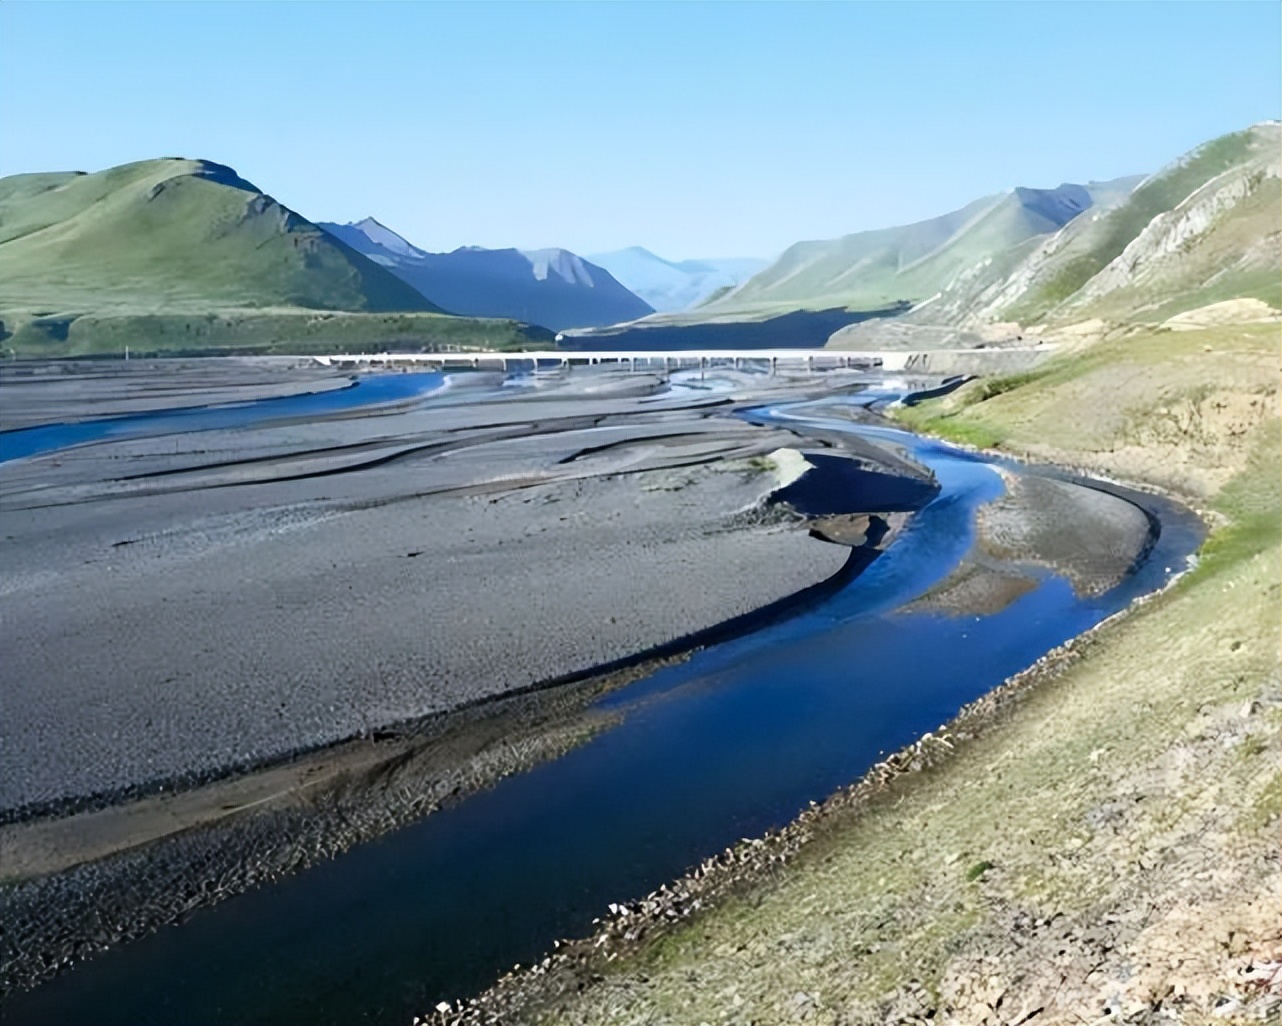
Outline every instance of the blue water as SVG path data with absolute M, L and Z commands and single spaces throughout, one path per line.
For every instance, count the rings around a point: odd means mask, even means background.
M 575 751 L 478 794 L 457 806 L 290 878 L 199 912 L 184 924 L 117 949 L 4 1004 L 6 1023 L 403 1023 L 439 1002 L 478 991 L 514 962 L 538 959 L 556 937 L 584 934 L 609 902 L 638 897 L 724 847 L 789 821 L 800 809 L 859 777 L 878 758 L 942 724 L 968 702 L 1181 570 L 1201 531 L 1194 517 L 1161 502 L 1163 530 L 1151 557 L 1125 582 L 1099 598 L 1079 599 L 1063 578 L 1042 571 L 1037 587 L 997 614 L 953 616 L 902 609 L 947 574 L 970 547 L 975 507 L 1001 494 L 1001 480 L 988 460 L 892 429 L 861 428 L 812 410 L 813 423 L 901 444 L 934 472 L 942 489 L 892 546 L 858 578 L 810 610 L 741 638 L 708 648 L 600 700 L 600 707 L 624 713 L 623 723 Z M 754 413 L 763 420 L 793 415 L 787 409 Z
M 342 389 L 236 403 L 194 407 L 33 427 L 0 432 L 0 462 L 38 455 L 73 446 L 114 439 L 150 437 L 189 432 L 234 428 L 298 418 L 315 419 L 355 409 L 425 397 L 442 387 L 446 376 L 438 372 L 423 373 L 385 374 L 365 377 Z

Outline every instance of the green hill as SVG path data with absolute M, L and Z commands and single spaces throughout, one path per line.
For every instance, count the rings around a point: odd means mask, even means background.
M 776 262 L 731 293 L 703 306 L 700 313 L 774 308 L 815 309 L 843 306 L 853 309 L 879 309 L 901 301 L 922 302 L 948 288 L 959 276 L 980 264 L 1013 261 L 1035 241 L 1055 232 L 1103 199 L 1112 200 L 1129 186 L 1129 180 L 1085 186 L 1066 184 L 1051 190 L 1017 188 L 1011 192 L 983 198 L 947 215 L 909 225 L 857 233 L 832 240 L 804 242 L 791 246 Z
M 1178 299 L 1182 309 L 1222 299 L 1249 296 L 1282 306 L 1278 272 L 1280 126 L 1272 121 L 1209 141 L 1146 180 L 1121 204 L 1097 219 L 1085 219 L 1021 267 L 1008 287 L 989 304 L 993 317 L 1031 323 L 1086 310 L 1108 294 L 1115 294 L 1102 312 L 1126 306 L 1131 314 Z
M 1133 191 L 1066 223 L 1061 229 L 979 261 L 957 275 L 947 287 L 891 323 L 862 323 L 837 332 L 829 343 L 839 348 L 922 348 L 967 344 L 985 336 L 990 342 L 1089 321 L 1100 321 L 1097 332 L 1136 322 L 1159 324 L 1173 316 L 1231 300 L 1256 300 L 1282 310 L 1282 129 L 1277 122 L 1265 122 L 1205 143 L 1142 182 Z M 1238 318 L 1255 315 L 1243 308 Z
M 450 318 L 411 287 L 221 165 L 199 160 L 163 159 L 128 164 L 96 173 L 18 175 L 0 179 L 0 313 L 6 345 L 26 355 L 69 355 L 109 349 L 132 338 L 135 349 L 285 348 L 315 340 L 317 326 L 333 321 L 320 312 L 343 312 L 351 336 L 377 343 L 379 319 L 363 321 L 355 315 L 397 314 L 402 340 L 485 344 L 485 336 L 501 337 L 501 345 L 522 334 L 515 324 Z

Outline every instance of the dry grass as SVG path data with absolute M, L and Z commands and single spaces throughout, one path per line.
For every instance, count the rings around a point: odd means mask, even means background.
M 736 899 L 673 933 L 570 1006 L 548 1014 L 547 1022 L 889 1022 L 933 1015 L 935 1021 L 1014 1022 L 1041 1006 L 1048 1021 L 1105 1018 L 1106 1007 L 1131 1017 L 1165 1007 L 1191 1022 L 1244 991 L 1235 975 L 1252 960 L 1278 956 L 1276 839 L 1280 703 L 1277 674 L 1279 562 L 1276 546 L 1198 584 L 1180 589 L 1100 638 L 1079 665 L 1054 684 L 1037 691 L 1009 721 L 935 772 L 906 782 L 891 801 L 837 824 L 773 884 Z
M 1104 341 L 1058 358 L 1030 379 L 989 398 L 992 383 L 975 382 L 940 404 L 905 411 L 905 420 L 915 426 L 964 441 L 978 434 L 1004 450 L 1049 462 L 1084 466 L 1094 471 L 1174 490 L 1196 499 L 1208 499 L 1245 468 L 1253 448 L 1253 432 L 1278 414 L 1279 331 L 1276 325 L 1238 325 L 1183 332 L 1153 329 Z
M 1006 717 L 935 770 L 900 778 L 878 802 L 830 815 L 795 860 L 771 878 L 668 930 L 604 970 L 587 989 L 503 1020 L 553 1023 L 1230 1022 L 1277 1016 L 1282 995 L 1258 982 L 1282 956 L 1278 843 L 1282 698 L 1279 671 L 1282 558 L 1276 329 L 1243 327 L 1184 333 L 1155 333 L 1102 343 L 982 401 L 955 396 L 943 410 L 915 413 L 918 422 L 999 432 L 1008 451 L 1051 458 L 1183 491 L 1221 516 L 1199 569 L 1155 601 L 1099 631 L 1067 672 L 1031 691 Z

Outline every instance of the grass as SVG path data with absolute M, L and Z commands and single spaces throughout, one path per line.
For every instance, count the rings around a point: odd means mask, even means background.
M 1173 208 L 1204 183 L 1246 158 L 1252 149 L 1252 133 L 1248 130 L 1220 137 L 1202 146 L 1181 163 L 1151 178 L 1135 190 L 1126 201 L 1108 213 L 1093 228 L 1090 248 L 1067 262 L 1036 288 L 1023 296 L 1004 316 L 1025 323 L 1043 321 L 1049 311 L 1078 292 L 1086 282 L 1119 255 L 1156 216 Z
M 1003 449 L 1021 453 L 1053 452 L 1066 460 L 1112 472 L 1116 453 L 1133 447 L 1148 459 L 1154 482 L 1194 485 L 1194 497 L 1225 521 L 1208 539 L 1200 568 L 1178 586 L 1075 646 L 1076 654 L 1052 680 L 1026 691 L 937 767 L 898 780 L 871 803 L 824 817 L 794 861 L 646 942 L 634 953 L 593 967 L 595 982 L 549 995 L 527 1018 L 547 1023 L 1018 1021 L 1040 1009 L 1045 1022 L 1108 1017 L 1137 1023 L 1162 1011 L 1200 1022 L 1234 989 L 1237 969 L 1282 947 L 1276 914 L 1281 696 L 1277 695 L 1282 615 L 1282 438 L 1277 415 L 1276 329 L 1222 328 L 1192 333 L 1144 332 L 1059 358 L 1042 371 L 903 411 L 914 424 L 947 423 L 950 434 L 1000 433 Z M 1211 405 L 1230 393 L 1239 397 L 1232 416 L 1206 421 L 1196 434 L 1132 436 L 1136 411 L 1167 409 L 1186 395 Z M 1089 397 L 1118 415 L 1096 417 Z
M 0 343 L 22 357 L 121 356 L 127 346 L 132 355 L 222 353 L 249 355 L 302 353 L 375 352 L 391 349 L 414 351 L 456 348 L 510 350 L 552 345 L 551 333 L 508 321 L 465 318 L 428 313 L 371 313 L 324 311 L 240 309 L 164 314 L 91 314 L 73 318 L 15 319 L 0 313 L 0 324 L 13 325 Z
M 959 390 L 949 404 L 927 403 L 899 409 L 897 419 L 916 430 L 932 434 L 954 443 L 981 449 L 998 448 L 1007 437 L 1007 433 L 1000 425 L 958 415 L 965 410 L 1038 380 L 1048 374 L 1045 369 L 978 379 Z
M 935 410 L 914 408 L 900 412 L 898 420 L 917 431 L 934 435 L 955 444 L 980 449 L 992 449 L 1000 447 L 1007 434 L 999 428 L 987 424 L 958 419 L 955 414 L 940 413 Z
M 1260 789 L 1253 802 L 1244 812 L 1237 827 L 1242 831 L 1252 833 L 1264 830 L 1277 821 L 1279 808 L 1282 808 L 1282 771 L 1277 771 L 1268 786 Z M 1259 754 L 1268 748 L 1267 742 L 1262 741 L 1260 745 L 1252 754 Z
M 1199 552 L 1199 564 L 1188 583 L 1215 576 L 1282 544 L 1282 476 L 1278 472 L 1282 462 L 1282 424 L 1277 419 L 1264 423 L 1248 464 L 1215 498 L 1214 507 L 1228 522 L 1209 536 Z
M 989 861 L 981 861 L 974 864 L 967 870 L 965 878 L 969 882 L 973 882 L 979 880 L 990 870 L 996 868 L 995 864 Z
M 983 378 L 978 381 L 976 389 L 970 394 L 975 402 L 983 402 L 1010 391 L 1030 384 L 1044 376 L 1044 372 L 1035 370 L 1014 374 L 1000 375 L 989 378 Z

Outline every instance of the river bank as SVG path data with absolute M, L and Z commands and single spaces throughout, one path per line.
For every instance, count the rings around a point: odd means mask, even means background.
M 702 430 L 670 437 L 675 416 L 670 408 L 662 409 L 662 433 L 653 425 L 639 439 L 645 450 L 637 460 L 637 423 L 597 422 L 590 447 L 577 442 L 569 457 L 555 465 L 580 470 L 615 466 L 622 455 L 631 469 L 641 463 L 636 478 L 672 485 L 672 477 L 650 478 L 656 468 L 641 461 L 662 458 L 703 461 L 679 467 L 683 475 L 669 502 L 700 485 L 687 476 L 701 468 L 709 474 L 734 473 L 747 481 L 770 477 L 776 498 L 794 495 L 799 506 L 817 514 L 839 512 L 808 524 L 817 534 L 857 546 L 885 545 L 907 529 L 908 549 L 895 542 L 888 562 L 878 560 L 865 588 L 844 586 L 843 599 L 825 598 L 812 619 L 796 619 L 799 635 L 762 630 L 759 621 L 745 623 L 744 658 L 763 672 L 760 685 L 742 679 L 728 697 L 739 693 L 753 705 L 780 689 L 767 664 L 798 677 L 771 701 L 804 708 L 815 703 L 816 722 L 791 713 L 768 715 L 775 744 L 782 742 L 781 727 L 807 748 L 806 761 L 814 764 L 774 800 L 754 809 L 751 820 L 767 825 L 779 822 L 777 809 L 794 810 L 804 804 L 805 794 L 823 795 L 833 784 L 812 791 L 814 776 L 839 783 L 846 759 L 857 773 L 875 759 L 860 754 L 840 724 L 860 722 L 862 698 L 836 677 L 828 684 L 815 672 L 824 651 L 859 653 L 868 673 L 917 708 L 914 713 L 881 711 L 911 739 L 941 721 L 935 718 L 918 723 L 921 714 L 945 717 L 1015 668 L 1024 666 L 1056 641 L 1072 636 L 1115 608 L 1117 590 L 1142 563 L 1144 571 L 1126 586 L 1141 593 L 1163 577 L 1162 555 L 1145 560 L 1157 537 L 1156 523 L 1175 538 L 1178 518 L 1144 512 L 1147 500 L 1119 489 L 1058 477 L 1046 477 L 1032 468 L 996 473 L 982 462 L 871 424 L 848 436 L 851 419 L 867 419 L 850 403 L 827 398 L 814 381 L 756 388 L 756 407 L 728 424 L 706 414 L 736 409 L 724 391 L 693 390 Z M 612 751 L 635 750 L 629 736 L 646 736 L 647 724 L 662 710 L 677 714 L 676 727 L 690 699 L 670 700 L 647 679 L 626 687 L 635 676 L 680 677 L 681 665 L 654 674 L 655 666 L 640 666 L 612 680 L 584 679 L 581 684 L 482 701 L 461 714 L 444 713 L 376 728 L 365 737 L 331 748 L 321 747 L 289 764 L 237 777 L 208 790 L 186 791 L 171 799 L 155 796 L 122 806 L 111 803 L 70 818 L 28 819 L 0 836 L 18 842 L 7 849 L 7 856 L 22 850 L 29 872 L 53 868 L 52 855 L 62 871 L 8 891 L 27 961 L 9 967 L 37 979 L 89 951 L 136 935 L 257 883 L 278 879 L 361 840 L 368 840 L 432 810 L 457 808 L 468 815 L 446 818 L 461 823 L 492 815 L 481 811 L 497 802 L 460 799 L 508 774 L 531 767 L 549 757 L 586 746 L 584 766 L 596 765 Z M 85 482 L 82 470 L 47 467 L 44 487 L 20 492 L 49 506 L 74 505 L 88 494 L 93 502 L 109 502 L 137 487 L 150 499 L 183 493 L 194 480 L 216 494 L 246 470 L 243 462 L 179 454 L 193 465 L 185 482 L 186 470 Z M 9 1003 L 17 1022 L 86 1016 L 88 1008 L 72 996 L 89 986 L 96 1015 L 117 1014 L 138 1022 L 163 1010 L 136 1004 L 121 993 L 103 1002 L 106 994 L 128 986 L 129 973 L 146 972 L 152 956 L 130 956 L 128 950 L 120 969 L 92 973 L 49 998 Z M 997 657 L 995 665 L 1011 667 L 992 676 L 988 669 L 958 691 L 917 697 L 906 681 L 894 685 L 896 652 L 903 644 L 925 656 L 929 648 L 957 671 L 966 663 L 957 660 L 972 645 Z M 765 431 L 802 441 L 803 454 L 791 449 L 724 461 L 726 438 L 736 441 Z M 688 864 L 686 850 L 701 854 L 726 842 L 692 838 L 693 848 L 679 847 L 650 868 L 639 866 L 629 876 L 650 886 Z M 434 409 L 433 417 L 471 415 L 481 408 L 492 431 L 495 407 L 506 408 L 512 400 L 485 403 L 483 391 L 469 398 L 452 389 L 431 399 L 447 407 L 458 398 L 461 409 Z M 406 451 L 402 440 L 383 437 L 357 447 L 357 461 L 346 451 L 337 465 L 387 467 L 386 454 Z M 204 920 L 206 927 L 187 926 L 164 946 L 176 953 L 195 945 L 189 964 L 205 964 L 200 937 L 222 929 L 225 917 Z M 799 753 L 781 749 L 782 763 L 763 762 L 764 751 L 749 744 L 737 756 L 773 780 L 796 771 Z M 757 513 L 733 515 L 724 530 L 784 530 L 800 521 L 778 512 L 763 516 L 756 504 Z M 633 822 L 645 802 L 656 801 L 654 813 L 666 818 L 674 787 L 695 784 L 694 764 L 688 763 L 682 782 L 666 781 L 651 796 L 632 795 Z M 481 986 L 488 977 L 475 975 L 485 961 L 434 978 L 427 992 L 460 993 L 454 980 L 475 980 L 465 986 Z M 299 476 L 300 464 L 332 458 L 327 447 L 290 464 L 276 455 L 262 461 L 271 475 L 284 463 L 289 479 L 314 480 L 315 463 Z M 837 471 L 828 509 L 810 506 L 824 494 L 824 488 L 798 489 L 817 473 L 826 474 Z M 389 850 L 404 849 L 400 862 L 423 863 L 412 835 L 424 833 L 418 828 L 398 834 Z M 505 486 L 525 495 L 541 484 L 509 476 L 483 490 L 488 505 Z M 278 914 L 268 898 L 257 900 L 256 931 L 270 937 Z M 364 881 L 391 869 L 341 869 L 324 874 L 352 890 L 356 874 Z M 921 598 L 884 622 L 859 613 L 869 604 L 890 608 L 917 594 Z M 689 729 L 678 727 L 678 734 L 651 737 L 644 748 L 676 753 Z M 626 379 L 629 401 L 654 403 L 658 394 L 637 376 Z M 681 821 L 698 823 L 706 818 L 715 838 L 721 836 L 709 806 L 701 799 Z M 721 802 L 740 802 L 749 795 L 720 794 L 718 781 L 725 773 L 713 761 L 707 785 Z M 160 440 L 133 440 L 143 459 L 170 459 Z M 533 792 L 518 804 L 528 808 L 541 774 L 524 774 L 519 789 L 500 788 L 503 793 Z M 700 667 L 715 665 L 737 646 L 724 644 L 692 660 Z M 1012 649 L 1013 625 L 1046 624 Z M 623 894 L 629 886 L 601 877 L 594 893 Z M 597 697 L 622 685 L 632 705 L 622 706 Z M 576 778 L 569 757 L 547 767 L 572 783 Z M 630 495 L 610 470 L 602 496 Z M 257 1005 L 242 1003 L 239 1015 L 262 1018 L 263 1000 L 278 1000 L 265 993 Z M 360 849 L 351 866 L 376 865 L 383 856 Z M 179 1018 L 210 1015 L 194 1004 L 170 1008 Z M 85 858 L 115 849 L 115 857 L 73 865 L 77 845 Z M 601 829 L 593 816 L 578 816 L 584 822 L 563 824 L 568 830 Z M 610 376 L 595 378 L 592 388 L 596 400 L 612 389 Z M 758 632 L 772 655 L 766 660 L 750 655 Z M 922 522 L 902 519 L 924 501 L 932 511 Z M 625 780 L 655 774 L 657 768 L 620 768 Z M 935 472 L 947 501 L 932 503 L 929 485 Z M 173 832 L 173 842 L 130 848 L 145 836 L 162 838 Z M 580 771 L 579 777 L 606 784 L 612 780 L 598 769 Z M 504 893 L 510 882 L 491 875 L 487 877 L 488 890 Z M 863 506 L 842 499 L 859 493 L 860 486 L 872 488 Z M 602 794 L 618 795 L 635 786 L 611 783 Z M 728 716 L 713 703 L 704 715 L 718 722 Z M 707 508 L 687 504 L 685 511 L 703 517 L 707 534 Z M 406 415 L 406 410 L 372 419 L 377 426 Z M 291 424 L 287 431 L 316 432 L 315 424 Z M 196 987 L 215 987 L 229 966 Z M 835 634 L 833 616 L 855 617 Z M 355 1011 L 346 1002 L 342 1015 L 325 1013 L 335 1022 Z M 541 410 L 557 400 L 544 393 L 537 401 Z M 807 463 L 820 469 L 798 479 L 796 475 Z M 456 437 L 447 452 L 468 453 Z M 495 795 L 498 805 L 510 808 L 513 799 Z M 503 841 L 503 849 L 526 840 L 520 836 Z M 920 633 L 921 641 L 909 642 L 905 629 Z M 708 670 L 693 666 L 692 684 Z M 406 894 L 417 894 L 424 884 L 407 885 Z M 845 480 L 852 465 L 864 476 Z M 513 909 L 507 907 L 502 920 L 510 927 Z M 202 446 L 213 436 L 203 431 L 198 438 Z M 922 679 L 934 679 L 931 671 L 922 665 Z M 875 733 L 857 744 L 877 744 Z M 697 749 L 681 757 L 704 759 Z M 850 575 L 853 558 L 846 558 L 844 573 Z M 457 873 L 461 867 L 450 861 L 447 873 Z M 285 1013 L 272 1013 L 282 1021 L 295 1021 Z M 465 849 L 471 832 L 458 835 Z M 393 965 L 390 958 L 379 956 L 380 966 Z M 314 886 L 299 880 L 293 891 Z M 81 475 L 81 480 L 59 478 L 62 474 Z M 975 520 L 973 543 L 967 520 Z M 575 885 L 575 871 L 562 882 Z M 812 402 L 798 406 L 796 400 L 807 396 Z M 759 699 L 748 699 L 755 688 L 762 693 Z M 1036 640 L 1048 630 L 1049 643 Z M 558 793 L 568 785 L 562 782 L 551 793 Z M 222 1004 L 217 988 L 210 996 Z M 477 941 L 486 935 L 478 924 Z M 582 410 L 583 395 L 573 407 Z M 822 735 L 836 727 L 830 740 Z M 396 1021 L 376 1016 L 371 1021 Z M 847 612 L 836 612 L 844 601 Z
M 892 512 L 931 498 L 887 486 L 903 480 L 896 475 L 885 481 L 884 467 L 895 467 L 925 483 L 916 452 L 922 443 L 902 433 L 867 427 L 868 435 L 850 436 L 847 447 L 852 459 L 884 468 L 867 470 L 865 497 L 885 515 L 858 515 L 850 497 L 859 495 L 858 479 L 833 478 L 844 482 L 829 499 L 846 513 L 813 522 L 813 528 L 826 536 L 841 536 L 848 545 L 884 544 L 907 527 L 907 542 L 896 542 L 873 566 L 873 579 L 824 600 L 812 616 L 797 616 L 769 631 L 758 625 L 739 645 L 721 644 L 692 658 L 690 667 L 672 666 L 623 690 L 628 706 L 604 700 L 591 706 L 574 706 L 573 695 L 591 695 L 592 682 L 584 682 L 584 689 L 559 689 L 530 696 L 541 701 L 559 696 L 567 700 L 539 723 L 539 710 L 526 708 L 505 721 L 491 702 L 471 728 L 490 731 L 488 748 L 470 748 L 467 731 L 446 736 L 428 729 L 429 741 L 394 736 L 378 742 L 385 757 L 349 775 L 322 772 L 304 794 L 270 794 L 261 779 L 257 790 L 243 786 L 256 778 L 245 778 L 228 798 L 232 813 L 209 830 L 180 835 L 173 845 L 123 853 L 106 863 L 89 864 L 33 886 L 22 885 L 14 893 L 31 915 L 14 916 L 29 941 L 53 937 L 59 944 L 28 943 L 26 950 L 54 955 L 53 963 L 28 962 L 28 968 L 54 969 L 69 937 L 80 937 L 90 947 L 109 942 L 112 929 L 133 937 L 150 922 L 166 921 L 254 882 L 268 881 L 357 840 L 368 839 L 432 808 L 434 800 L 449 809 L 474 788 L 550 754 L 587 743 L 587 748 L 544 768 L 550 772 L 524 774 L 509 787 L 465 801 L 436 828 L 436 816 L 389 839 L 382 854 L 368 845 L 292 884 L 277 884 L 254 901 L 254 942 L 270 943 L 268 962 L 291 955 L 270 940 L 276 929 L 291 930 L 300 910 L 287 895 L 321 888 L 325 893 L 306 900 L 309 908 L 323 909 L 335 891 L 366 894 L 372 883 L 389 873 L 403 876 L 409 867 L 432 866 L 439 856 L 424 857 L 423 847 L 436 848 L 442 835 L 465 850 L 441 865 L 438 875 L 403 882 L 404 895 L 395 906 L 416 906 L 415 929 L 424 936 L 404 939 L 394 952 L 375 949 L 379 973 L 386 973 L 414 954 L 414 944 L 432 945 L 432 937 L 458 926 L 433 926 L 433 878 L 450 879 L 481 861 L 494 862 L 494 851 L 526 852 L 522 858 L 540 860 L 530 849 L 533 838 L 519 829 L 525 813 L 548 803 L 550 797 L 591 784 L 598 797 L 579 799 L 595 812 L 577 812 L 550 834 L 550 838 L 590 831 L 593 839 L 555 857 L 569 868 L 544 883 L 551 895 L 564 886 L 579 894 L 587 878 L 595 878 L 593 894 L 616 895 L 635 885 L 619 881 L 630 878 L 651 886 L 688 864 L 688 859 L 723 845 L 725 826 L 711 800 L 724 808 L 732 823 L 740 817 L 767 825 L 784 820 L 811 795 L 823 795 L 835 783 L 869 764 L 886 733 L 873 725 L 884 718 L 893 736 L 913 737 L 939 722 L 934 716 L 945 716 L 1013 669 L 1025 665 L 1049 646 L 1094 622 L 1116 602 L 1093 609 L 1095 599 L 1075 599 L 1070 586 L 1059 587 L 1037 567 L 1065 558 L 1046 545 L 1089 520 L 1100 540 L 1129 538 L 1125 545 L 1112 547 L 1112 582 L 1123 581 L 1151 543 L 1151 529 L 1146 517 L 1135 518 L 1133 502 L 1100 495 L 1094 488 L 1070 485 L 1030 489 L 1037 501 L 1004 499 L 1026 507 L 1028 533 L 1013 546 L 1007 530 L 1005 551 L 986 556 L 986 568 L 1005 578 L 1023 582 L 1021 590 L 986 606 L 947 587 L 936 607 L 948 620 L 937 624 L 935 614 L 893 615 L 893 607 L 943 579 L 969 544 L 967 522 L 973 504 L 998 500 L 1007 491 L 1000 476 L 982 462 L 926 445 L 925 460 L 936 469 L 947 500 L 931 504 L 928 520 L 903 522 L 903 513 Z M 225 943 L 216 939 L 236 915 L 205 917 L 200 928 L 193 921 L 159 947 L 148 941 L 77 972 L 67 985 L 8 1003 L 15 1021 L 55 1021 L 68 1018 L 141 1021 L 157 1017 L 207 1018 L 214 1006 L 225 1008 L 235 967 L 221 965 Z M 459 986 L 482 987 L 511 957 L 486 970 L 493 956 L 484 952 L 492 925 L 495 941 L 511 933 L 518 915 L 508 902 L 520 900 L 534 918 L 526 929 L 550 913 L 555 918 L 530 936 L 536 952 L 555 936 L 556 922 L 578 923 L 578 914 L 566 921 L 555 903 L 542 912 L 525 895 L 523 872 L 506 879 L 523 860 L 513 866 L 493 864 L 485 875 L 483 890 L 468 897 L 468 943 L 449 953 L 451 967 L 425 985 L 428 992 L 457 994 Z M 371 1017 L 360 1006 L 360 993 L 344 987 L 341 1005 L 332 998 L 318 1006 L 311 995 L 303 999 L 296 982 L 264 980 L 236 983 L 238 1017 L 350 1021 L 353 1017 L 382 1021 L 399 1021 L 384 1014 Z M 786 417 L 773 406 L 759 407 L 747 415 L 773 431 L 788 426 L 819 447 L 804 457 L 823 472 L 855 410 L 842 402 L 833 405 L 822 400 L 803 406 L 785 402 Z M 371 938 L 388 936 L 382 921 L 392 910 L 378 911 L 382 897 L 376 888 L 359 902 L 363 917 L 377 920 L 356 933 L 361 952 L 347 951 L 338 937 L 325 943 L 324 963 L 316 950 L 299 972 L 312 972 L 315 964 L 327 964 L 326 979 L 339 982 L 349 970 L 363 976 Z M 919 694 L 911 677 L 895 684 L 902 644 L 944 660 L 955 670 L 974 662 L 952 689 L 928 688 Z M 136 973 L 189 974 L 198 965 L 210 969 L 190 981 L 196 995 L 211 987 L 209 998 L 159 1006 L 127 995 L 145 993 L 127 983 Z M 636 832 L 643 848 L 654 844 L 655 830 L 678 839 L 677 824 L 698 828 L 694 837 L 658 852 L 663 862 L 617 863 L 620 852 L 590 852 L 616 832 Z M 852 690 L 825 653 L 857 652 L 866 673 L 897 696 L 891 707 L 873 691 Z M 496 805 L 505 809 L 501 820 L 508 822 L 517 807 L 523 811 L 512 823 L 515 833 L 482 854 L 470 849 L 475 830 L 491 831 L 494 824 L 466 828 L 449 824 L 478 821 L 489 824 L 495 813 L 483 811 Z M 753 789 L 727 794 L 720 783 L 727 769 L 744 759 L 743 769 L 779 794 L 760 803 Z M 711 746 L 686 747 L 695 736 L 712 737 L 727 717 L 734 717 L 739 729 Z M 686 770 L 673 777 L 672 767 L 650 766 L 643 759 L 647 752 L 684 753 L 676 764 Z M 702 695 L 706 728 L 693 734 L 685 722 L 692 697 Z M 727 678 L 739 681 L 732 690 L 713 683 L 728 670 L 708 671 L 731 657 L 741 659 L 744 667 Z M 614 807 L 624 794 L 628 815 L 612 826 L 596 807 L 604 798 Z M 772 741 L 766 749 L 754 741 L 756 712 L 747 717 L 748 709 L 761 709 Z M 688 676 L 691 682 L 668 697 L 658 685 L 661 678 L 678 681 Z M 282 985 L 295 1012 L 265 1012 L 279 999 Z M 500 922 L 485 925 L 490 895 L 502 906 Z M 448 751 L 466 756 L 462 765 L 446 768 L 438 756 Z M 57 825 L 75 837 L 90 836 L 72 819 Z M 795 477 L 802 456 L 771 459 L 785 471 L 789 463 L 798 464 L 786 477 Z M 642 765 L 614 764 L 613 753 L 643 757 Z M 648 723 L 671 720 L 672 726 L 656 737 Z M 238 814 L 235 808 L 258 801 L 255 794 L 272 799 Z M 444 969 L 447 953 L 438 951 L 432 958 Z M 391 986 L 399 985 L 404 967 L 388 978 Z M 975 644 L 978 648 L 960 664 L 956 658 Z M 75 994 L 92 994 L 92 1011 Z M 456 965 L 455 954 L 480 946 Z M 525 958 L 532 942 L 522 940 L 519 957 Z M 873 611 L 884 606 L 890 612 L 884 621 Z M 91 925 L 88 935 L 75 927 L 77 921 Z M 611 877 L 610 867 L 626 870 L 623 877 Z M 869 731 L 857 729 L 870 712 Z M 250 857 L 227 860 L 228 850 Z M 1129 587 L 1150 588 L 1138 577 Z M 624 846 L 630 853 L 639 850 L 636 840 Z M 824 489 L 811 489 L 809 500 L 817 499 Z M 556 785 L 538 783 L 540 777 L 557 779 Z M 1013 511 L 1007 509 L 1003 523 L 1009 528 Z M 235 943 L 238 949 L 250 942 L 243 935 Z M 292 910 L 281 920 L 281 903 Z M 52 824 L 27 824 L 33 831 Z M 692 802 L 690 816 L 679 811 Z M 205 811 L 218 814 L 207 799 Z M 371 760 L 372 750 L 356 757 Z M 590 896 L 585 909 L 595 909 Z
M 604 912 L 600 932 L 507 979 L 467 1009 L 432 1013 L 442 1022 L 1039 1022 L 1255 1022 L 1276 1014 L 1282 939 L 1277 930 L 1279 774 L 1279 526 L 1276 331 L 1206 331 L 1195 338 L 1131 337 L 1060 362 L 1039 378 L 971 390 L 913 415 L 934 430 L 1112 475 L 1131 467 L 1143 484 L 1184 495 L 1218 522 L 1196 571 L 1143 606 L 1105 624 L 964 713 L 945 734 L 927 739 L 774 837 L 748 841 L 638 904 Z

